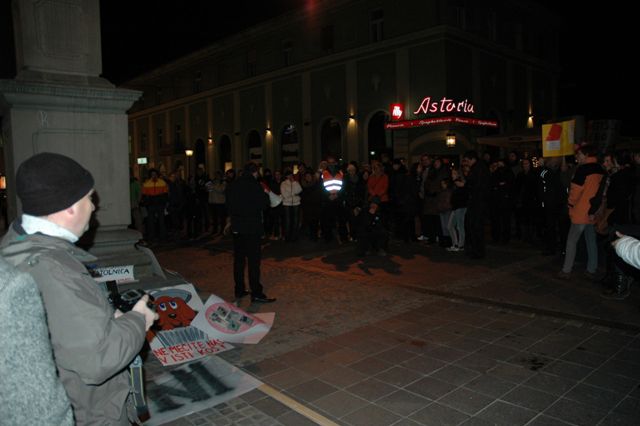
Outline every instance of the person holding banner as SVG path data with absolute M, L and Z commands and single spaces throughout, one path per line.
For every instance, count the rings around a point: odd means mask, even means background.
M 585 144 L 580 147 L 576 153 L 576 159 L 579 164 L 572 180 L 568 198 L 569 215 L 571 222 L 566 244 L 564 264 L 557 277 L 561 279 L 570 279 L 575 259 L 577 242 L 584 231 L 588 259 L 585 275 L 594 279 L 598 264 L 596 238 L 593 215 L 588 214 L 591 207 L 590 201 L 596 194 L 605 171 L 597 162 L 597 149 L 594 145 Z
M 38 286 L 44 303 L 56 365 L 62 383 L 72 404 L 76 425 L 130 425 L 137 417 L 131 394 L 130 376 L 127 368 L 142 348 L 146 333 L 158 315 L 147 306 L 148 296 L 144 296 L 128 313 L 121 313 L 110 305 L 106 294 L 92 278 L 84 263 L 96 261 L 95 257 L 73 244 L 88 230 L 90 218 L 95 208 L 92 201 L 94 181 L 92 174 L 71 158 L 58 154 L 45 152 L 37 154 L 24 161 L 17 170 L 15 184 L 16 192 L 22 203 L 22 216 L 12 223 L 0 246 L 0 253 L 7 261 L 32 277 Z

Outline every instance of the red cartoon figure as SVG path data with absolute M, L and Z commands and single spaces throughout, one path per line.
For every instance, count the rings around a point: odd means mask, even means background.
M 162 331 L 167 331 L 190 326 L 191 322 L 197 314 L 187 303 L 191 299 L 191 294 L 187 291 L 179 289 L 166 289 L 150 293 L 154 298 L 155 309 L 159 316 L 159 318 L 154 327 L 147 332 L 147 339 L 149 342 Z

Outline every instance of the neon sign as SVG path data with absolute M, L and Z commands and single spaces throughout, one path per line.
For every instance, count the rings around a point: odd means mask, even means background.
M 463 101 L 455 102 L 451 99 L 444 97 L 439 101 L 432 101 L 431 96 L 424 97 L 420 105 L 414 114 L 443 113 L 459 112 L 468 113 L 474 113 L 474 105 L 466 99 Z
M 398 121 L 402 119 L 403 115 L 404 112 L 402 108 L 402 104 L 398 103 L 394 103 L 390 105 L 391 117 L 392 121 Z

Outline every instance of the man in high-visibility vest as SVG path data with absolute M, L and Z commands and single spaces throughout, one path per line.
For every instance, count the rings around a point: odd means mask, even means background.
M 332 238 L 332 232 L 336 225 L 336 220 L 338 223 L 338 241 L 340 244 L 347 239 L 346 223 L 342 196 L 343 176 L 343 172 L 333 156 L 329 156 L 326 161 L 326 166 L 321 174 L 324 191 L 321 216 L 321 224 L 323 237 L 326 242 L 330 242 Z

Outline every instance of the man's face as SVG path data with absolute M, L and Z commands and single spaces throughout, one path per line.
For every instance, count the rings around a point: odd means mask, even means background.
M 74 215 L 71 232 L 78 237 L 82 236 L 89 228 L 89 222 L 92 214 L 95 208 L 92 198 L 94 191 L 93 189 L 73 205 Z
M 428 156 L 422 156 L 421 159 L 421 164 L 423 167 L 424 168 L 430 167 L 432 162 L 431 158 Z
M 611 156 L 608 155 L 604 157 L 603 165 L 606 170 L 609 171 L 614 168 L 614 164 L 612 160 Z

